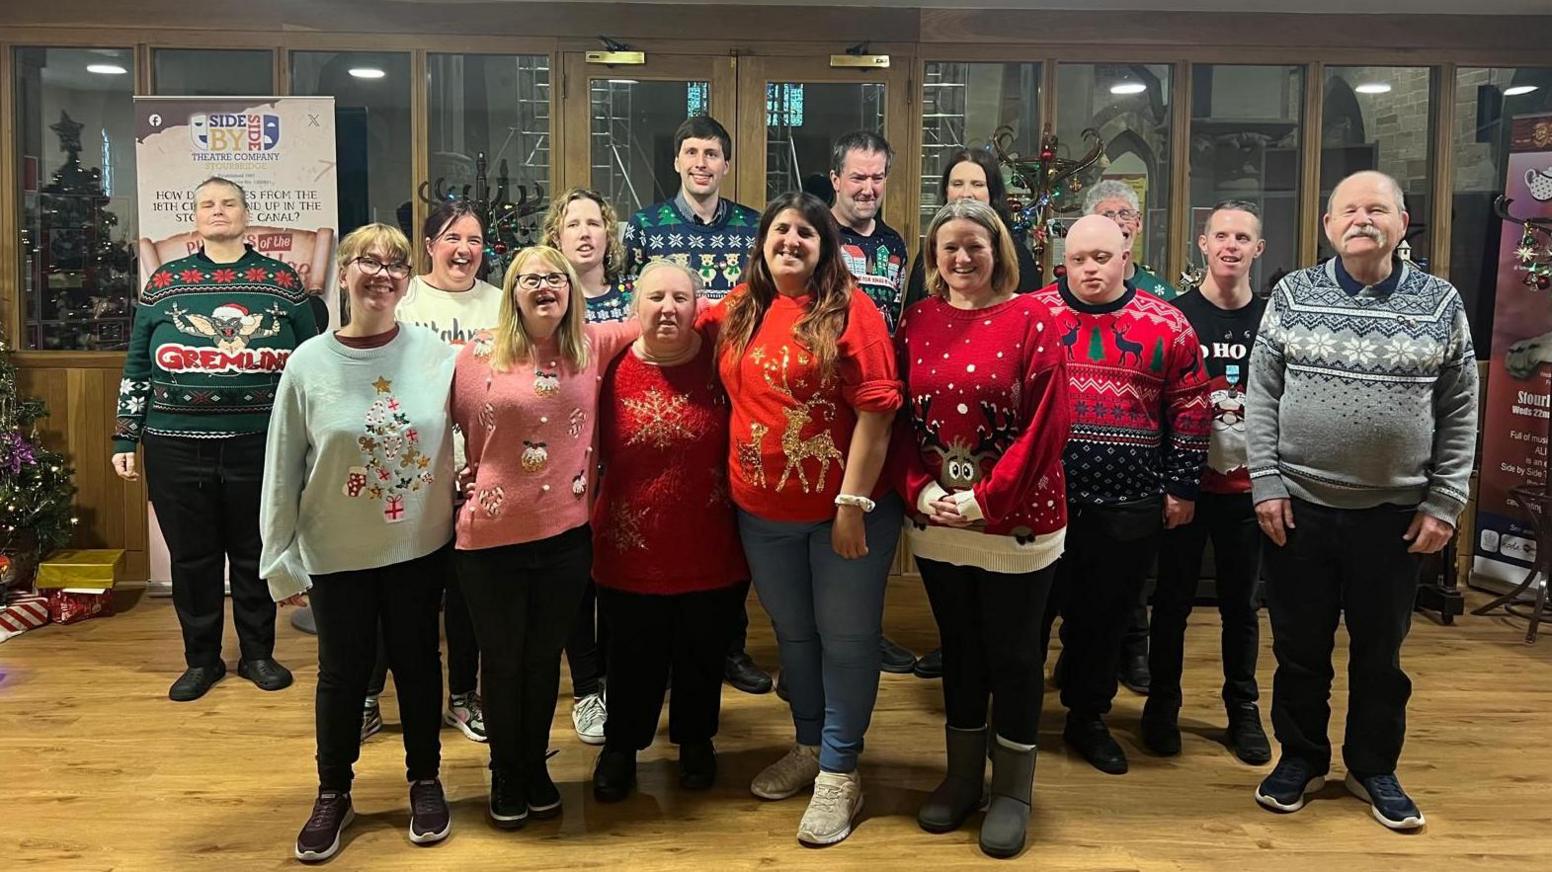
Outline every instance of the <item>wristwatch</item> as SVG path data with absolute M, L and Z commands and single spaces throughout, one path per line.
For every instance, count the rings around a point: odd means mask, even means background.
M 853 506 L 858 508 L 865 513 L 869 513 L 875 509 L 875 502 L 867 497 L 856 495 L 842 493 L 837 495 L 834 500 L 835 506 Z

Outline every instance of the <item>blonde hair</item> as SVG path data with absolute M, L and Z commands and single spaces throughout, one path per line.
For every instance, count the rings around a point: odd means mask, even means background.
M 560 251 L 550 246 L 539 245 L 527 247 L 519 251 L 508 268 L 503 281 L 503 294 L 491 357 L 491 368 L 498 372 L 506 372 L 517 363 L 539 363 L 531 357 L 535 341 L 527 332 L 515 299 L 517 278 L 525 264 L 538 259 L 552 270 L 566 274 L 568 281 L 568 307 L 555 333 L 562 357 L 574 372 L 587 367 L 588 353 L 585 332 L 585 317 L 586 303 L 576 272 Z
M 635 278 L 630 307 L 631 314 L 639 314 L 644 282 L 653 273 L 669 270 L 678 272 L 687 278 L 691 286 L 693 297 L 698 298 L 702 296 L 704 291 L 704 281 L 699 273 L 685 265 L 669 259 L 660 257 L 653 259 L 646 264 Z
M 541 243 L 559 250 L 560 246 L 560 233 L 567 209 L 571 203 L 581 199 L 591 200 L 598 205 L 606 231 L 606 245 L 603 262 L 606 283 L 614 285 L 621 276 L 625 260 L 623 247 L 618 234 L 618 216 L 612 206 L 598 192 L 580 187 L 572 187 L 553 199 L 542 224 L 543 232 Z
M 412 249 L 409 241 L 402 231 L 395 227 L 380 223 L 371 223 L 359 227 L 348 234 L 340 241 L 337 252 L 339 270 L 342 280 L 345 270 L 353 261 L 378 249 L 404 263 L 411 263 Z
M 1019 284 L 1019 274 L 1017 252 L 1011 234 L 996 211 L 988 205 L 975 200 L 964 198 L 947 203 L 935 214 L 928 227 L 924 243 L 926 283 L 930 294 L 941 297 L 945 295 L 947 289 L 937 265 L 936 235 L 943 225 L 954 220 L 966 220 L 976 224 L 986 230 L 991 240 L 994 260 L 991 283 L 994 294 L 999 296 L 1016 291 Z

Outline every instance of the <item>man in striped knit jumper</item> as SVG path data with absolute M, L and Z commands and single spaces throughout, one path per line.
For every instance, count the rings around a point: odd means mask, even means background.
M 1331 192 L 1324 229 L 1338 257 L 1284 277 L 1267 305 L 1250 364 L 1248 435 L 1249 467 L 1258 520 L 1267 537 L 1268 603 L 1276 660 L 1271 717 L 1283 757 L 1255 793 L 1257 801 L 1272 811 L 1295 812 L 1324 781 L 1332 754 L 1327 732 L 1335 628 L 1344 615 L 1349 637 L 1349 702 L 1343 753 L 1347 790 L 1370 804 L 1373 817 L 1393 830 L 1423 827 L 1424 817 L 1395 778 L 1412 683 L 1400 667 L 1399 650 L 1408 630 L 1422 554 L 1437 552 L 1449 541 L 1468 496 L 1477 428 L 1477 369 L 1461 297 L 1449 283 L 1419 271 L 1393 254 L 1409 222 L 1402 191 L 1393 178 L 1370 170 L 1347 177 Z

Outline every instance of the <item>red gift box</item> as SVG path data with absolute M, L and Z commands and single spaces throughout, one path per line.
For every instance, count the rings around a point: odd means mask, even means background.
M 50 613 L 47 597 L 18 592 L 11 595 L 0 608 L 0 642 L 34 628 L 42 626 L 48 622 Z
M 53 622 L 60 624 L 69 624 L 101 615 L 111 614 L 109 601 L 110 591 L 79 589 L 56 589 L 50 591 L 47 598 L 48 613 Z

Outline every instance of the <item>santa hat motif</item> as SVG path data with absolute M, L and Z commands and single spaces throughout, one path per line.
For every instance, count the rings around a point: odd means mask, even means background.
M 241 318 L 249 315 L 249 310 L 240 304 L 228 302 L 215 308 L 212 313 L 214 317 L 226 319 Z

